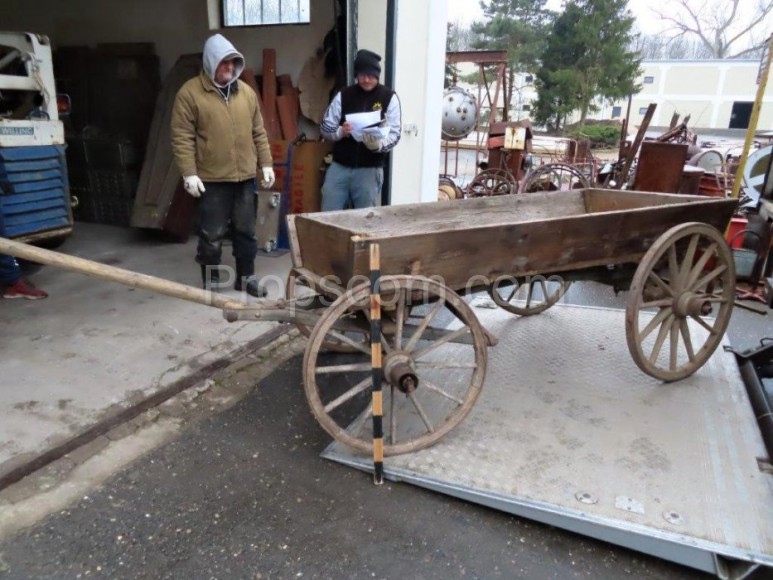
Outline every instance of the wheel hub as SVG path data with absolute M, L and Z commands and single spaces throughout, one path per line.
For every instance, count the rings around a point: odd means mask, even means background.
M 383 367 L 384 371 L 384 375 L 389 384 L 395 387 L 403 393 L 408 394 L 413 392 L 419 387 L 419 380 L 417 375 L 414 370 L 414 366 L 412 357 L 404 352 L 396 352 L 390 354 L 385 358 Z
M 682 318 L 704 316 L 711 313 L 712 309 L 711 302 L 707 300 L 705 296 L 691 292 L 683 292 L 674 299 L 673 306 L 674 314 Z

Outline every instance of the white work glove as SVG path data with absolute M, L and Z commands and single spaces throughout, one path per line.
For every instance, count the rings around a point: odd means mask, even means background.
M 196 175 L 192 175 L 184 177 L 184 187 L 187 192 L 195 198 L 199 198 L 205 190 L 204 184 L 200 178 Z
M 262 167 L 262 175 L 263 177 L 261 181 L 262 186 L 267 189 L 272 187 L 275 182 L 275 176 L 274 171 L 272 167 Z
M 363 137 L 363 142 L 368 149 L 372 151 L 376 152 L 380 150 L 382 146 L 382 142 L 381 138 L 375 135 L 365 134 Z

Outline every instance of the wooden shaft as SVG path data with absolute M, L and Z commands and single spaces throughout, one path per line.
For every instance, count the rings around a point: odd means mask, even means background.
M 256 305 L 227 298 L 217 293 L 152 276 L 143 274 L 56 252 L 0 237 L 0 253 L 47 265 L 56 267 L 106 280 L 120 283 L 132 287 L 145 289 L 169 296 L 218 308 L 235 310 Z

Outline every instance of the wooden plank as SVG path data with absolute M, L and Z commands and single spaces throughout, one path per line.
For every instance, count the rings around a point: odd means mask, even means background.
M 269 140 L 274 140 L 281 139 L 281 130 L 277 113 L 276 102 L 277 90 L 276 67 L 276 51 L 273 49 L 263 49 L 263 72 L 262 79 L 263 115 L 264 125 L 267 131 Z
M 293 115 L 292 104 L 287 96 L 280 95 L 276 97 L 278 115 L 279 117 L 282 135 L 285 140 L 292 140 L 297 136 L 298 130 L 298 117 Z
M 165 224 L 180 178 L 179 172 L 175 164 L 170 139 L 170 122 L 173 102 L 178 91 L 185 82 L 199 74 L 201 67 L 201 55 L 182 55 L 167 76 L 158 97 L 148 138 L 145 156 L 135 197 L 131 223 L 132 227 L 159 229 L 165 229 Z

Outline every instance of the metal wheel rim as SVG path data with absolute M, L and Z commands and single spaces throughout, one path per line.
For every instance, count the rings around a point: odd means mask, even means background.
M 732 253 L 720 232 L 713 227 L 702 223 L 686 223 L 672 228 L 660 237 L 641 260 L 633 279 L 626 311 L 626 338 L 631 356 L 639 368 L 649 375 L 667 382 L 683 379 L 697 371 L 710 357 L 719 344 L 728 326 L 733 305 L 735 290 L 735 274 Z M 706 301 L 712 305 L 713 320 L 706 315 L 685 314 L 681 305 L 693 294 L 697 301 Z M 699 348 L 694 341 L 695 334 L 687 323 L 691 318 L 709 334 Z M 645 289 L 652 292 L 660 288 L 663 298 L 644 298 Z M 677 256 L 676 243 L 687 241 L 685 255 Z M 668 348 L 668 368 L 661 364 L 664 346 Z M 657 309 L 655 316 L 640 316 L 646 307 Z M 652 349 L 643 343 L 654 335 Z M 678 362 L 686 357 L 687 362 Z
M 394 408 L 386 401 L 396 401 L 395 388 L 384 382 L 384 455 L 394 455 L 419 450 L 434 444 L 461 422 L 471 410 L 480 393 L 485 376 L 487 360 L 486 343 L 482 328 L 473 311 L 454 291 L 436 281 L 418 276 L 384 276 L 380 281 L 382 296 L 401 294 L 404 300 L 404 293 L 419 287 L 435 296 L 443 296 L 445 301 L 458 311 L 464 330 L 472 335 L 472 345 L 468 345 L 473 358 L 470 374 L 463 396 L 459 396 L 455 407 L 445 419 L 437 424 L 436 428 L 419 436 L 397 442 L 390 441 L 393 426 Z M 349 425 L 341 425 L 330 415 L 320 395 L 316 377 L 321 372 L 318 363 L 319 354 L 328 332 L 334 323 L 352 307 L 357 307 L 368 302 L 370 294 L 369 283 L 364 283 L 346 292 L 331 305 L 313 329 L 305 353 L 303 366 L 304 388 L 312 413 L 325 431 L 338 441 L 363 452 L 371 453 L 373 449 L 372 439 L 361 438 L 348 432 Z M 411 344 L 409 338 L 401 338 L 400 345 L 396 343 L 398 333 L 383 337 L 391 350 L 385 354 L 401 352 Z M 349 391 L 360 387 L 359 393 L 371 391 L 370 372 Z M 359 418 L 367 426 L 372 420 L 367 404 Z M 362 364 L 370 367 L 370 349 L 366 356 L 363 351 Z M 413 345 L 412 352 L 423 351 L 428 347 Z M 363 366 L 359 372 L 366 372 Z M 424 363 L 434 364 L 431 360 Z M 366 380 L 368 385 L 361 385 Z

